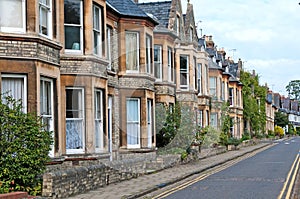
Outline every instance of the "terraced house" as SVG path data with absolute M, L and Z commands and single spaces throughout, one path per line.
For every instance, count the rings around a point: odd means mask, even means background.
M 196 116 L 198 125 L 204 127 L 209 125 L 220 128 L 221 104 L 228 99 L 231 103 L 232 117 L 235 122 L 232 131 L 234 136 L 240 137 L 242 133 L 242 112 L 241 85 L 238 79 L 238 72 L 240 65 L 232 71 L 227 68 L 231 66 L 225 56 L 225 50 L 217 50 L 211 37 L 198 37 L 193 6 L 188 0 L 186 14 L 182 12 L 181 0 L 145 3 L 129 0 L 22 0 L 14 1 L 0 0 L 0 54 L 1 92 L 22 100 L 25 112 L 37 112 L 42 118 L 48 129 L 53 132 L 54 144 L 49 156 L 63 160 L 98 158 L 108 160 L 131 158 L 138 154 L 144 156 L 155 154 L 156 145 L 155 112 L 157 106 L 173 106 L 178 101 L 191 107 Z

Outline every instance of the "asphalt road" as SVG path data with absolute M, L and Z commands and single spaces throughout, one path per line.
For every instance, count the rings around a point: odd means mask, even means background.
M 240 162 L 230 167 L 212 175 L 181 190 L 179 190 L 173 194 L 165 198 L 169 199 L 174 198 L 182 199 L 186 198 L 191 199 L 235 199 L 269 199 L 284 198 L 288 194 L 288 190 L 292 182 L 294 171 L 290 168 L 295 168 L 297 164 L 294 164 L 296 159 L 299 155 L 300 143 L 300 138 L 291 138 L 293 139 L 278 142 L 276 145 L 254 156 Z M 286 182 L 287 178 L 290 181 Z

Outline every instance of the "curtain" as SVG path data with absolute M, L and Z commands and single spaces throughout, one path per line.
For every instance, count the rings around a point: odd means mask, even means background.
M 22 8 L 22 0 L 0 0 L 0 29 L 1 27 L 18 28 L 23 28 L 23 16 L 24 14 Z
M 129 70 L 138 70 L 138 59 L 137 44 L 138 40 L 137 35 L 138 37 L 137 33 L 126 32 L 126 69 Z
M 139 143 L 139 117 L 138 102 L 140 101 L 133 99 L 129 99 L 131 100 L 127 100 L 127 144 L 130 145 L 138 145 Z
M 24 93 L 24 88 L 25 90 L 24 83 L 24 78 L 20 77 L 2 77 L 2 94 L 8 95 L 17 100 L 23 100 L 23 106 L 25 106 L 24 101 L 25 98 Z M 3 101 L 5 103 L 6 103 L 4 98 Z

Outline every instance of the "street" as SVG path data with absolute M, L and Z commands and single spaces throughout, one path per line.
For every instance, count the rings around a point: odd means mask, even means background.
M 244 199 L 253 198 L 257 199 L 284 198 L 289 198 L 291 195 L 291 189 L 295 179 L 295 168 L 298 168 L 299 164 L 299 160 L 300 138 L 298 137 L 283 141 L 266 150 L 225 169 L 210 175 L 199 177 L 199 180 L 191 182 L 190 186 L 174 188 L 171 192 L 167 191 L 156 198 L 190 198 L 188 199 L 196 198 L 213 199 L 217 198 Z

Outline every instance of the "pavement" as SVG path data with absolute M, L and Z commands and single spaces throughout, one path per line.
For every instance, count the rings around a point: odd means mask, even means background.
M 173 167 L 149 174 L 141 176 L 125 181 L 123 181 L 96 189 L 85 193 L 69 197 L 69 199 L 100 199 L 104 198 L 117 199 L 123 198 L 121 199 L 140 198 L 151 198 L 150 193 L 160 190 L 192 176 L 195 174 L 198 174 L 207 170 L 221 165 L 231 160 L 234 160 L 238 158 L 256 151 L 261 151 L 271 147 L 273 142 L 266 142 L 250 146 L 241 148 L 238 150 L 231 151 L 202 159 L 194 161 L 184 164 L 177 165 Z

